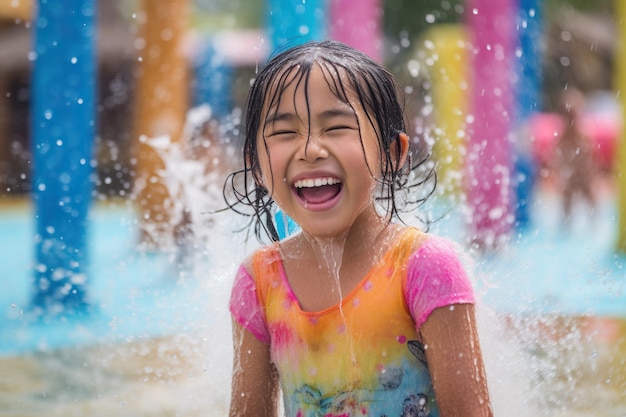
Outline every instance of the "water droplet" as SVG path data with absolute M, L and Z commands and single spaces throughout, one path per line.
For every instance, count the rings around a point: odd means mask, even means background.
M 164 28 L 161 32 L 160 34 L 161 38 L 163 41 L 167 41 L 171 40 L 174 36 L 174 31 L 170 28 Z
M 143 50 L 145 48 L 146 44 L 146 42 L 144 38 L 139 37 L 134 40 L 134 45 L 135 49 L 139 50 Z

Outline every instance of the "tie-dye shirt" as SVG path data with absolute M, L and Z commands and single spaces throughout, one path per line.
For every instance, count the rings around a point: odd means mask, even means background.
M 270 346 L 272 360 L 278 370 L 287 417 L 410 416 L 439 416 L 423 346 L 418 341 L 418 330 L 434 309 L 455 304 L 475 303 L 472 287 L 455 247 L 450 241 L 409 228 L 340 304 L 318 312 L 303 311 L 285 275 L 278 243 L 261 249 L 254 254 L 250 273 L 242 265 L 236 276 L 230 302 L 233 318 L 262 342 Z

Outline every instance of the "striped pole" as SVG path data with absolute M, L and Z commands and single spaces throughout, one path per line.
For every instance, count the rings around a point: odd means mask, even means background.
M 35 242 L 35 292 L 33 304 L 39 313 L 72 315 L 84 311 L 87 306 L 86 282 L 88 277 L 87 252 L 87 220 L 92 194 L 92 159 L 96 120 L 96 69 L 95 26 L 97 6 L 95 0 L 73 0 L 55 1 L 39 0 L 34 27 L 34 51 L 36 56 L 32 77 L 32 141 L 34 166 L 33 193 L 36 229 Z
M 473 119 L 468 125 L 468 145 L 466 161 L 469 243 L 483 249 L 495 249 L 508 239 L 513 224 L 511 179 L 512 175 L 512 152 L 510 140 L 513 103 L 512 80 L 512 67 L 515 48 L 515 0 L 469 0 L 466 9 L 466 16 L 472 48 L 470 59 L 472 63 L 472 80 L 470 84 L 470 113 Z

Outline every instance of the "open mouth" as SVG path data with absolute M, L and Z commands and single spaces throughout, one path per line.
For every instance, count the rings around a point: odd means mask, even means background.
M 294 187 L 297 195 L 307 204 L 322 204 L 330 201 L 338 195 L 342 188 L 342 184 L 339 179 L 332 177 L 319 177 L 321 178 L 299 180 L 294 183 Z

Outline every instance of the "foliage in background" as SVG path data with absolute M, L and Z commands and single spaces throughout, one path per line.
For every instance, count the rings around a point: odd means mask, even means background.
M 581 11 L 590 12 L 595 12 L 605 10 L 612 10 L 615 1 L 624 1 L 622 0 L 544 0 L 544 7 L 547 13 L 551 13 L 566 5 L 573 7 Z

